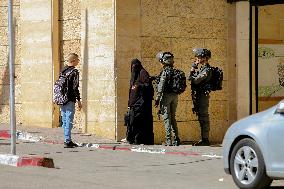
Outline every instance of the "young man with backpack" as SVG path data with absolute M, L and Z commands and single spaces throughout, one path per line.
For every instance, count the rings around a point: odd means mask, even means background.
M 165 145 L 170 146 L 172 145 L 177 146 L 181 143 L 178 134 L 178 129 L 176 119 L 176 110 L 178 103 L 178 95 L 184 91 L 186 87 L 186 79 L 183 72 L 179 70 L 174 69 L 174 55 L 169 52 L 161 52 L 157 54 L 157 58 L 162 66 L 162 70 L 157 80 L 157 94 L 155 102 L 155 107 L 160 107 L 160 112 L 164 121 L 164 123 L 166 134 L 166 138 Z M 175 73 L 181 73 L 180 77 L 176 77 Z M 173 144 L 171 134 L 172 130 L 174 135 L 173 140 Z M 175 82 L 174 78 L 178 78 L 180 82 Z
M 195 54 L 196 60 L 192 65 L 189 75 L 188 80 L 191 81 L 191 86 L 193 106 L 193 113 L 197 114 L 201 129 L 201 140 L 192 145 L 199 146 L 206 146 L 210 145 L 209 138 L 209 134 L 210 126 L 208 109 L 209 107 L 209 100 L 210 96 L 209 94 L 211 90 L 210 81 L 212 77 L 212 70 L 210 66 L 208 61 L 211 57 L 211 53 L 209 49 L 197 48 L 192 50 Z M 202 66 L 198 69 L 199 64 Z
M 79 71 L 74 68 L 78 65 L 79 61 L 78 55 L 74 53 L 70 53 L 67 58 L 68 60 L 67 64 L 60 73 L 59 79 L 55 82 L 54 89 L 54 103 L 60 105 L 61 116 L 62 120 L 62 126 L 64 130 L 64 148 L 71 148 L 79 146 L 72 142 L 71 135 L 71 131 L 73 127 L 73 123 L 75 111 L 75 104 L 77 100 L 79 111 L 81 110 L 82 106 L 80 99 L 79 84 Z

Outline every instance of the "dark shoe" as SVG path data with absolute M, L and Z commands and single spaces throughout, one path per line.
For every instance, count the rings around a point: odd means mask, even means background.
M 180 144 L 180 140 L 178 139 L 176 140 L 174 140 L 173 145 L 174 146 L 179 146 Z
M 79 146 L 71 141 L 69 142 L 64 142 L 64 148 L 72 148 L 77 147 Z
M 193 146 L 210 146 L 210 143 L 208 139 L 204 139 L 202 140 L 201 140 L 193 144 Z
M 167 146 L 172 146 L 172 144 L 171 140 L 169 140 L 167 139 L 166 141 L 162 143 L 162 145 Z

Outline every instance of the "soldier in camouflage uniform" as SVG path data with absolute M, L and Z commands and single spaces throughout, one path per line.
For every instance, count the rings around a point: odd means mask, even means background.
M 211 54 L 210 50 L 205 49 L 201 48 L 195 48 L 197 49 L 193 49 L 194 55 L 195 53 L 196 60 L 192 65 L 189 75 L 188 80 L 191 81 L 191 85 L 193 105 L 193 113 L 197 114 L 201 129 L 201 137 L 202 139 L 198 142 L 193 145 L 198 146 L 205 146 L 210 145 L 209 138 L 209 134 L 210 126 L 208 109 L 209 107 L 209 98 L 210 98 L 209 94 L 210 90 L 206 84 L 210 80 L 212 73 L 208 61 L 211 57 Z M 201 65 L 200 69 L 198 69 L 198 65 Z
M 165 52 L 163 53 L 161 52 L 157 54 L 157 58 L 160 62 L 163 68 L 158 79 L 157 90 L 157 96 L 155 100 L 155 107 L 160 107 L 160 112 L 164 121 L 164 123 L 166 134 L 166 140 L 165 145 L 169 146 L 171 145 L 178 146 L 180 142 L 180 140 L 178 136 L 178 131 L 177 124 L 175 116 L 176 116 L 176 110 L 178 102 L 178 94 L 175 93 L 170 91 L 170 87 L 167 85 L 170 78 L 170 74 L 173 69 L 174 59 L 173 61 L 174 55 L 169 52 Z M 173 144 L 172 142 L 172 138 L 171 136 L 173 130 L 174 137 Z

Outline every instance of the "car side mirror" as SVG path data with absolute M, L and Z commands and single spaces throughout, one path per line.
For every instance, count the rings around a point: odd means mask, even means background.
M 280 101 L 277 105 L 275 113 L 277 113 L 284 114 L 284 101 Z

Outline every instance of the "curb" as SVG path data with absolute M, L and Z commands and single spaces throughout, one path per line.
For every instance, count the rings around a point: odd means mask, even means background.
M 13 166 L 16 167 L 32 166 L 36 166 L 50 168 L 55 168 L 54 166 L 53 159 L 49 158 L 41 157 L 31 157 L 25 156 L 21 157 L 16 155 L 6 154 L 0 154 L 0 164 Z
M 1 130 L 0 133 L 0 138 L 4 138 L 7 139 L 11 137 L 10 132 L 7 130 Z
M 103 145 L 95 143 L 76 143 L 79 147 L 83 147 L 92 148 L 103 150 L 108 150 L 127 151 L 143 153 L 159 154 L 172 155 L 177 155 L 195 157 L 204 157 L 220 159 L 223 156 L 219 156 L 215 154 L 201 154 L 196 152 L 188 151 L 190 152 L 172 151 L 168 151 L 167 149 L 163 148 L 158 148 L 139 146 L 133 146 L 127 147 L 129 146 L 111 145 Z M 41 141 L 41 142 L 49 144 L 63 144 L 63 142 L 54 140 L 46 139 L 40 136 L 34 136 L 34 135 L 27 132 L 25 132 L 17 131 L 17 139 L 26 141 L 37 142 Z M 10 131 L 8 130 L 0 130 L 0 138 L 10 138 Z M 37 164 L 32 162 L 37 160 L 23 160 L 24 164 L 26 163 L 24 162 L 30 162 L 30 164 Z M 42 160 L 43 163 L 46 160 Z

